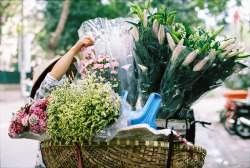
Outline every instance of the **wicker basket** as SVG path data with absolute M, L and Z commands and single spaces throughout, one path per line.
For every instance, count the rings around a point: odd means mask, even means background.
M 56 143 L 53 141 L 45 141 L 41 143 L 41 147 L 43 158 L 47 168 L 54 168 L 59 167 L 64 168 L 70 168 L 79 167 L 79 158 L 76 157 L 80 155 L 82 167 L 90 168 L 91 167 L 95 168 L 106 167 L 106 168 L 113 167 L 143 167 L 141 168 L 167 167 L 168 158 L 169 150 L 169 143 L 161 141 L 148 141 L 128 140 L 124 140 L 116 139 L 109 142 L 102 143 L 84 142 L 80 147 L 75 143 L 66 145 L 62 140 Z M 200 168 L 203 166 L 206 153 L 206 150 L 200 147 L 195 146 L 191 145 L 187 146 L 182 142 L 174 142 L 173 144 L 171 162 L 171 167 L 176 168 L 186 168 L 191 167 Z

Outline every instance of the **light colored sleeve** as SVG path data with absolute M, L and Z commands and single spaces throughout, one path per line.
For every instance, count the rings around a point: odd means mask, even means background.
M 61 78 L 63 79 L 59 81 L 57 80 L 48 73 L 38 89 L 35 94 L 34 99 L 35 101 L 39 99 L 43 99 L 46 95 L 50 94 L 55 87 L 59 85 L 64 83 L 65 79 L 65 77 Z

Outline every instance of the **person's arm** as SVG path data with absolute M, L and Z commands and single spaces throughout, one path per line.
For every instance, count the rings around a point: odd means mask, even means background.
M 80 51 L 82 47 L 86 47 L 93 46 L 94 44 L 94 40 L 92 38 L 88 37 L 84 37 L 78 40 L 78 41 L 65 55 L 55 64 L 50 73 L 51 76 L 55 78 L 55 79 L 59 81 L 67 71 L 70 66 L 71 63 L 75 55 Z

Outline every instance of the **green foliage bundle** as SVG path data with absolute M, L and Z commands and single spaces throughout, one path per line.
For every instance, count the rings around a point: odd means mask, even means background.
M 224 26 L 219 27 L 215 32 L 207 32 L 199 28 L 194 28 L 195 32 L 185 28 L 182 23 L 174 23 L 176 11 L 171 12 L 167 8 L 155 9 L 153 12 L 149 10 L 150 0 L 145 7 L 136 6 L 131 2 L 132 15 L 137 15 L 139 19 L 138 23 L 129 22 L 133 25 L 133 33 L 135 44 L 135 60 L 137 64 L 137 76 L 138 86 L 140 87 L 142 96 L 142 102 L 144 105 L 151 92 L 156 92 L 160 93 L 163 99 L 162 107 L 157 114 L 157 118 L 183 118 L 186 114 L 182 109 L 187 109 L 206 92 L 220 86 L 228 76 L 238 72 L 247 66 L 238 61 L 250 55 L 243 54 L 243 49 L 234 49 L 235 45 L 235 39 L 226 38 L 221 41 L 216 41 L 216 36 L 223 30 Z
M 108 125 L 112 125 L 117 119 L 119 115 L 120 105 L 120 97 L 113 92 L 109 84 L 97 83 L 97 81 L 101 81 L 105 79 L 97 79 L 93 73 L 92 75 L 87 78 L 83 78 L 83 80 L 79 80 L 76 84 L 69 84 L 68 80 L 63 86 L 57 87 L 50 95 L 49 103 L 47 109 L 47 111 L 49 118 L 47 129 L 47 133 L 49 133 L 52 139 L 56 141 L 60 138 L 66 140 L 67 143 L 74 142 L 83 142 L 84 138 L 90 140 L 96 133 Z

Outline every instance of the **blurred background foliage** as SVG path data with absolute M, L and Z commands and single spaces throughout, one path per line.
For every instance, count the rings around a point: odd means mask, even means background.
M 104 1 L 98 0 L 85 1 L 79 0 L 74 0 L 71 5 L 67 21 L 62 34 L 57 48 L 55 53 L 60 55 L 65 54 L 66 49 L 67 50 L 77 41 L 78 37 L 77 31 L 80 26 L 82 22 L 97 17 L 106 17 L 110 19 L 118 17 L 127 17 L 129 13 L 129 8 L 128 1 L 124 0 L 108 0 L 102 3 Z M 153 0 L 151 3 L 152 8 L 159 8 L 164 5 L 166 7 L 171 11 L 178 11 L 176 17 L 176 21 L 184 23 L 184 25 L 189 27 L 198 26 L 205 28 L 204 20 L 198 17 L 198 11 L 206 9 L 209 16 L 223 15 L 222 20 L 218 21 L 218 25 L 227 24 L 225 20 L 228 11 L 226 7 L 228 0 L 208 0 L 204 1 L 192 0 L 177 0 L 173 1 L 167 0 Z M 61 14 L 63 3 L 62 1 L 53 1 L 47 0 L 47 4 L 45 9 L 41 11 L 44 15 L 44 19 L 45 23 L 44 30 L 37 34 L 38 43 L 44 48 L 42 49 L 47 50 L 47 42 L 55 30 Z M 145 1 L 138 0 L 140 1 L 133 1 L 134 4 L 145 4 Z M 236 0 L 238 5 L 240 5 L 240 1 Z
M 20 32 L 22 27 L 20 23 L 19 25 L 15 20 L 14 18 L 19 15 L 21 14 L 21 4 L 23 4 L 19 1 L 13 1 L 7 0 L 9 1 L 0 1 L 0 68 L 2 69 L 8 69 L 17 70 L 17 61 L 11 62 L 10 61 L 9 65 L 5 65 L 7 64 L 4 58 L 5 57 L 9 57 L 9 59 L 17 59 L 17 54 L 16 50 L 11 52 L 12 51 L 8 51 L 6 55 L 3 53 L 4 49 L 3 44 L 6 39 L 12 38 L 16 38 L 16 34 Z M 5 29 L 4 28 L 5 25 L 9 26 L 9 28 Z M 3 76 L 5 75 L 0 75 Z
M 164 5 L 166 7 L 171 11 L 178 11 L 177 15 L 176 13 L 176 18 L 177 22 L 180 22 L 187 26 L 193 27 L 198 25 L 204 28 L 205 28 L 205 26 L 204 21 L 199 18 L 198 15 L 198 11 L 206 9 L 207 15 L 210 16 L 214 16 L 223 15 L 222 19 L 218 21 L 217 25 L 226 24 L 228 23 L 224 20 L 228 14 L 227 5 L 228 0 L 179 0 L 175 1 L 157 0 L 156 1 L 152 1 L 152 6 L 158 8 Z M 240 2 L 237 1 L 237 5 L 240 5 Z
M 22 6 L 24 11 L 24 31 L 32 34 L 31 54 L 32 66 L 38 65 L 47 59 L 50 59 L 48 51 L 49 51 L 49 41 L 53 40 L 56 29 L 59 22 L 62 11 L 65 4 L 63 0 L 26 0 L 22 1 L 14 0 L 5 0 L 0 2 L 0 43 L 1 47 L 0 52 L 0 69 L 7 71 L 17 71 L 18 63 L 18 37 L 22 28 L 22 24 L 21 20 L 22 16 Z M 204 29 L 215 29 L 222 24 L 227 26 L 221 34 L 230 34 L 238 39 L 237 44 L 239 46 L 247 46 L 249 51 L 249 11 L 248 14 L 248 19 L 239 18 L 237 11 L 242 15 L 241 7 L 244 0 L 151 0 L 151 9 L 165 7 L 170 11 L 178 11 L 175 22 L 182 22 L 185 26 L 190 28 L 195 27 L 201 27 Z M 98 17 L 107 17 L 109 20 L 117 17 L 128 17 L 130 12 L 129 7 L 129 1 L 125 0 L 68 0 L 72 1 L 67 14 L 67 19 L 60 36 L 58 43 L 54 49 L 54 55 L 64 55 L 75 43 L 78 39 L 78 29 L 84 21 Z M 249 79 L 249 73 L 231 78 L 227 84 L 228 87 L 233 88 L 245 88 L 250 86 L 248 81 L 242 83 L 241 87 L 233 81 L 238 80 Z M 143 5 L 147 2 L 144 0 L 131 0 L 136 5 Z M 4 50 L 5 46 L 10 47 L 11 44 L 14 48 L 9 51 Z M 9 39 L 14 38 L 14 42 L 7 43 L 5 39 Z M 238 19 L 238 24 L 233 23 L 235 19 Z M 31 2 L 34 4 L 31 8 L 31 3 Z M 9 62 L 6 58 L 9 57 Z
M 241 74 L 234 75 L 229 79 L 225 82 L 225 86 L 230 89 L 235 90 L 248 90 L 249 87 L 250 89 L 250 73 L 249 69 L 245 69 L 245 72 L 239 73 Z
M 126 17 L 129 12 L 129 8 L 126 1 L 117 0 L 113 0 L 109 1 L 109 4 L 104 4 L 99 0 L 84 1 L 80 0 L 73 0 L 69 11 L 67 20 L 56 50 L 56 54 L 60 54 L 61 55 L 65 54 L 65 51 L 70 49 L 75 43 L 78 39 L 78 30 L 80 27 L 81 23 L 87 20 L 92 19 L 98 17 L 106 17 L 112 19 L 118 17 Z M 40 10 L 44 15 L 44 19 L 45 25 L 42 32 L 37 34 L 37 38 L 39 43 L 45 51 L 47 48 L 47 41 L 53 37 L 51 37 L 55 30 L 60 19 L 61 11 L 62 13 L 63 1 L 52 1 L 48 0 L 46 6 L 45 10 Z
M 82 22 L 97 17 L 106 17 L 110 19 L 118 17 L 126 17 L 129 13 L 129 1 L 125 0 L 73 0 L 69 10 L 68 17 L 57 47 L 55 50 L 56 55 L 62 55 L 77 41 L 78 37 L 77 31 Z M 205 29 L 205 22 L 198 15 L 201 10 L 205 11 L 208 17 L 215 17 L 220 15 L 220 18 L 215 25 L 228 24 L 225 19 L 228 15 L 229 11 L 227 5 L 230 0 L 159 0 L 151 0 L 151 8 L 166 6 L 170 11 L 179 11 L 176 15 L 176 22 L 181 22 L 190 27 L 199 26 Z M 36 1 L 37 4 L 32 11 L 31 16 L 26 16 L 26 19 L 35 20 L 40 20 L 44 26 L 35 36 L 33 42 L 37 43 L 46 53 L 48 50 L 48 40 L 51 39 L 59 21 L 63 6 L 63 1 L 39 0 L 41 1 Z M 20 6 L 23 4 L 19 1 L 6 0 L 8 1 L 1 1 L 0 6 L 0 12 L 1 24 L 0 29 L 5 23 L 6 18 L 15 16 L 16 14 L 20 14 Z M 137 5 L 145 4 L 146 0 L 134 0 L 133 3 Z M 237 7 L 241 5 L 241 0 L 231 0 L 236 2 Z M 46 6 L 41 9 L 36 8 L 42 3 Z M 39 17 L 39 13 L 43 15 L 43 18 Z M 40 26 L 38 25 L 32 24 L 35 26 Z M 30 19 L 32 15 L 33 19 Z M 1 36 L 2 31 L 0 31 Z
M 1 37 L 3 33 L 2 30 L 3 25 L 9 20 L 7 19 L 10 19 L 16 15 L 21 13 L 21 2 L 19 1 L 1 1 L 0 4 L 0 44 L 1 46 L 1 42 L 2 38 Z M 9 35 L 11 35 L 13 32 L 12 33 L 10 29 L 7 33 Z M 20 30 L 20 27 L 17 29 Z

